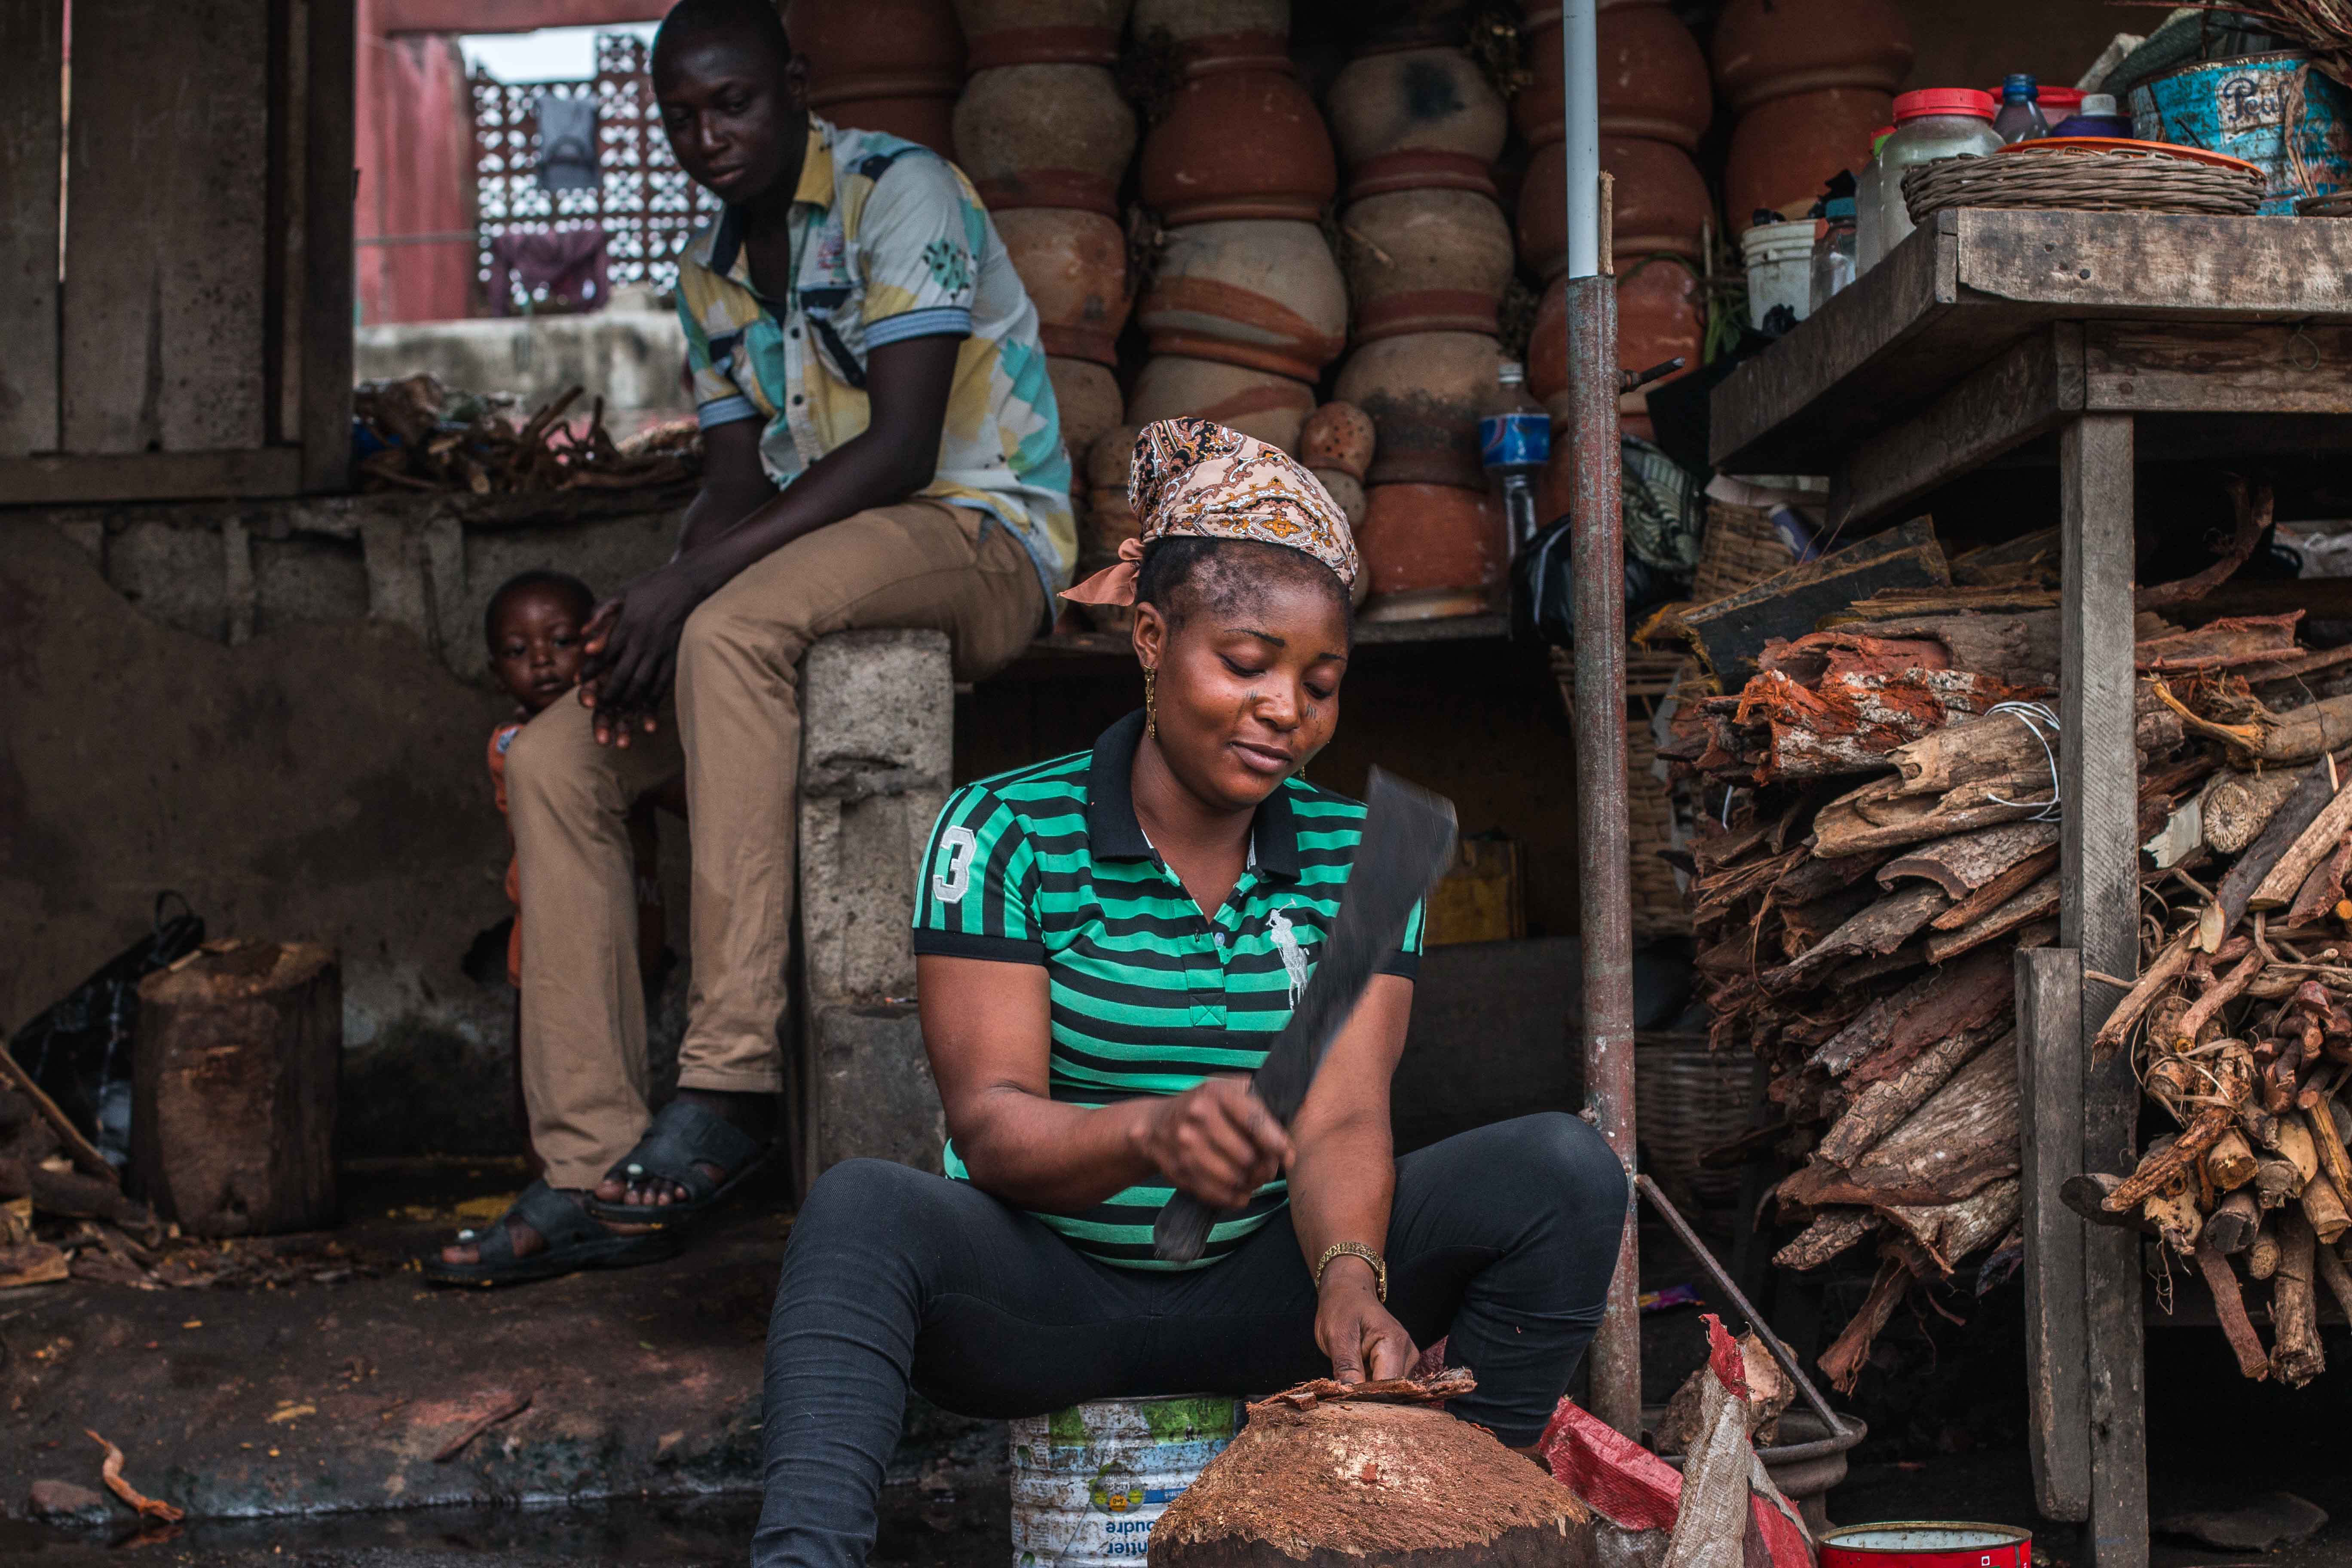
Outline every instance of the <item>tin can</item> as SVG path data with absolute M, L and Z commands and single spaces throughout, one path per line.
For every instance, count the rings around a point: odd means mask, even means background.
M 1011 1533 L 1014 1568 L 1098 1568 L 1144 1561 L 1151 1527 L 1164 1510 L 1234 1438 L 1243 1421 L 1242 1403 L 1229 1396 L 1191 1395 L 1147 1399 L 1099 1401 L 1010 1423 Z
M 2352 181 L 2352 92 L 2316 68 L 2305 53 L 2278 52 L 2185 65 L 2132 88 L 2129 100 L 2136 138 L 2209 150 L 2253 163 L 2263 171 L 2265 185 L 2261 215 L 2292 214 L 2297 200 L 2335 192 Z
M 1961 1521 L 1892 1521 L 1832 1529 L 1819 1535 L 1819 1568 L 2032 1568 L 2031 1531 L 2006 1525 Z

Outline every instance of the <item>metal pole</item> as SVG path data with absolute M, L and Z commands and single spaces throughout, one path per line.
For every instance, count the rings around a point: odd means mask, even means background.
M 1563 15 L 1571 438 L 1575 462 L 1572 549 L 1575 675 L 1572 717 L 1576 745 L 1584 1070 L 1589 1115 L 1628 1171 L 1625 1224 L 1604 1318 L 1590 1351 L 1592 1413 L 1628 1437 L 1639 1433 L 1641 1384 L 1636 1205 L 1632 1181 L 1635 1147 L 1624 666 L 1623 563 L 1618 414 L 1619 379 L 1615 281 L 1607 274 L 1600 165 L 1595 0 L 1565 0 Z

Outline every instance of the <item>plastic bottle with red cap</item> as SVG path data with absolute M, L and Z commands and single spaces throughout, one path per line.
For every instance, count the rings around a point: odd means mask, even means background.
M 1980 156 L 2000 151 L 2003 143 L 1993 125 L 1995 108 L 1991 95 L 1971 89 L 1929 89 L 1901 94 L 1894 101 L 1896 130 L 1880 149 L 1879 216 L 1877 229 L 1881 257 L 1891 255 L 1914 230 L 1902 189 L 1904 174 L 1917 164 L 1957 156 Z

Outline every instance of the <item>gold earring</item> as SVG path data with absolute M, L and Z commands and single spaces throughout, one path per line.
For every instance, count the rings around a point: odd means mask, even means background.
M 1147 734 L 1156 740 L 1156 668 L 1147 666 L 1144 669 L 1144 678 L 1147 720 Z

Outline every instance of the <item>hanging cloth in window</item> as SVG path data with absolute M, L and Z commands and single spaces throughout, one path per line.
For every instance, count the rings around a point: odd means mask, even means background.
M 540 95 L 537 105 L 540 155 L 538 174 L 540 185 L 549 191 L 592 189 L 599 184 L 599 168 L 596 105 L 593 97 L 561 95 L 548 91 Z

